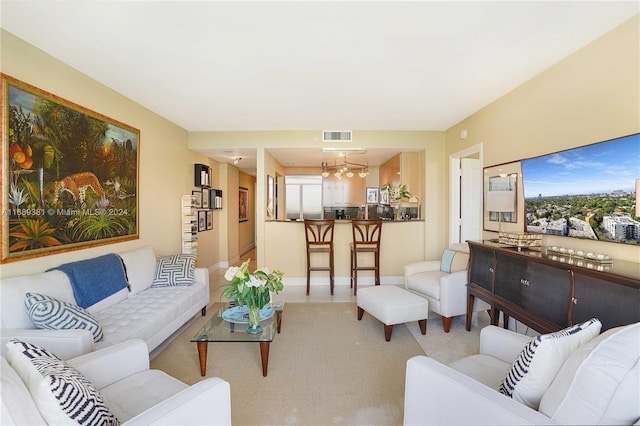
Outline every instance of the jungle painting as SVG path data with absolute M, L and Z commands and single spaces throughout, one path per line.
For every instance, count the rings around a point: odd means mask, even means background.
M 2 74 L 2 263 L 95 245 L 138 238 L 138 191 L 139 131 L 8 76 Z

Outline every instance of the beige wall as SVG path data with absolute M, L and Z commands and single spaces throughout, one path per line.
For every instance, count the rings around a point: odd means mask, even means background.
M 640 14 L 636 16 L 511 92 L 449 129 L 446 134 L 447 156 L 478 143 L 483 143 L 485 167 L 519 160 L 640 132 Z M 584 248 L 609 254 L 615 257 L 636 261 L 640 258 L 640 248 L 615 243 L 593 242 L 557 237 L 546 237 L 544 243 Z M 468 138 L 464 142 L 458 138 L 461 129 L 468 130 Z
M 2 30 L 1 36 L 0 69 L 3 73 L 140 130 L 139 195 L 139 239 L 130 241 L 7 263 L 1 265 L 0 276 L 4 277 L 39 272 L 59 264 L 146 245 L 152 246 L 158 256 L 180 252 L 180 195 L 190 194 L 193 188 L 193 163 L 215 163 L 210 160 L 187 149 L 188 136 L 186 131 L 117 93 L 8 33 Z M 210 266 L 216 260 L 216 252 L 211 250 L 209 241 L 204 241 L 200 246 L 199 265 Z

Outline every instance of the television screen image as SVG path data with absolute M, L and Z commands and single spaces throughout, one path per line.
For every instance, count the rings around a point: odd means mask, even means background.
M 521 161 L 525 204 L 526 232 L 632 244 L 640 244 L 640 219 L 636 215 L 636 180 L 640 178 L 640 133 L 529 159 Z

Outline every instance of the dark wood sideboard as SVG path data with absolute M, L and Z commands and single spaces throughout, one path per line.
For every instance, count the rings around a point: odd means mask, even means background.
M 603 330 L 622 325 L 640 321 L 640 263 L 616 260 L 609 264 L 590 263 L 579 259 L 557 256 L 544 250 L 522 250 L 496 243 L 468 241 L 470 249 L 467 315 L 466 329 L 470 330 L 473 304 L 476 296 L 491 306 L 491 324 L 498 325 L 500 311 L 504 316 L 505 329 L 510 316 L 540 333 L 549 333 L 595 317 L 601 321 Z

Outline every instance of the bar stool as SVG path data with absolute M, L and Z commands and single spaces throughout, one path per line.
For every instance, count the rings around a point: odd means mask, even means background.
M 380 244 L 382 224 L 381 218 L 375 220 L 352 220 L 352 230 L 353 240 L 350 245 L 351 259 L 351 285 L 354 290 L 354 295 L 357 295 L 357 275 L 358 271 L 375 271 L 375 285 L 380 285 Z M 374 262 L 373 266 L 358 266 L 358 253 L 373 253 L 374 257 Z
M 311 271 L 328 271 L 330 279 L 330 291 L 332 296 L 334 293 L 334 254 L 333 245 L 334 225 L 335 221 L 332 219 L 320 220 L 322 219 L 304 219 L 305 229 L 306 244 L 307 254 L 307 281 L 306 294 L 308 297 L 310 290 L 310 275 Z M 311 253 L 327 253 L 329 256 L 329 262 L 328 266 L 311 266 Z

